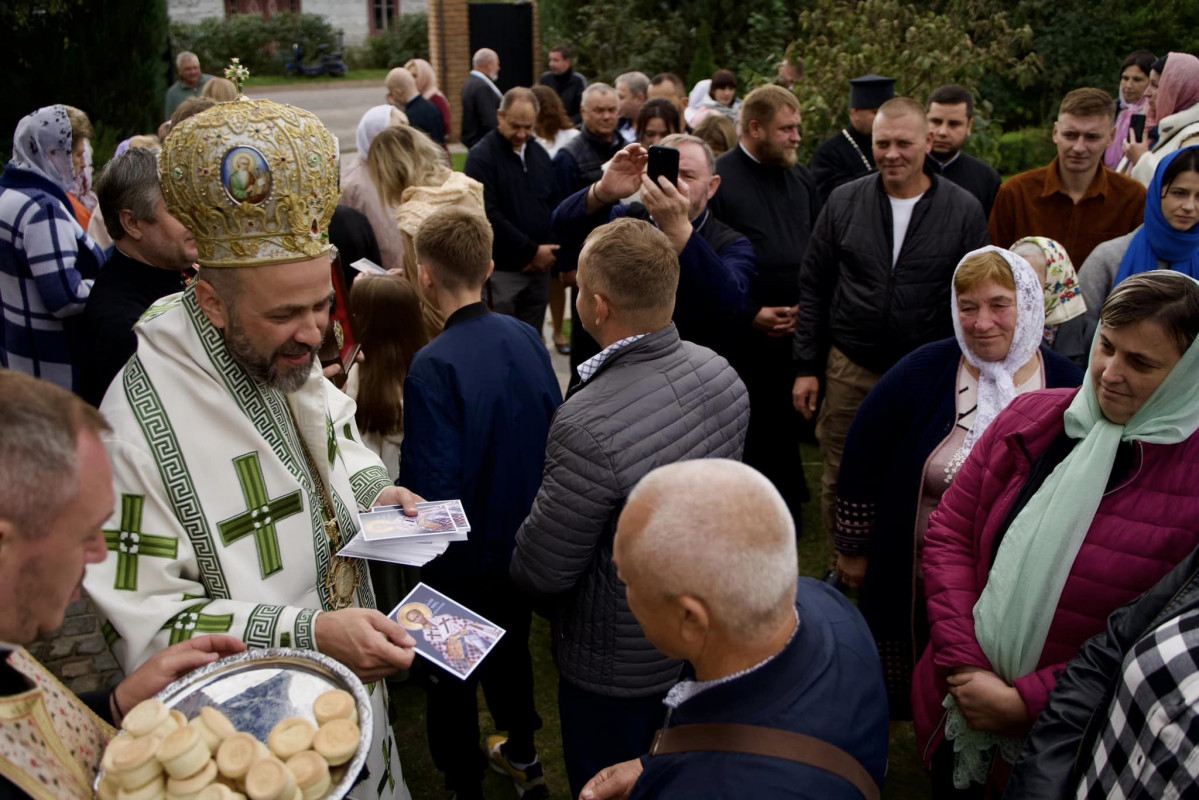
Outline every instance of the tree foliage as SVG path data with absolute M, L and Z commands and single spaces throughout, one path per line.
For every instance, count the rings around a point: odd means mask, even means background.
M 1013 27 L 1002 12 L 961 16 L 924 10 L 901 0 L 863 0 L 855 3 L 842 0 L 819 0 L 815 7 L 799 14 L 800 35 L 807 76 L 798 91 L 803 107 L 804 149 L 809 153 L 819 142 L 845 125 L 848 111 L 849 78 L 874 73 L 897 78 L 896 93 L 923 101 L 929 92 L 942 84 L 956 83 L 977 94 L 985 76 L 1000 73 L 1020 85 L 1029 85 L 1041 71 L 1041 60 L 1031 51 L 1032 31 L 1027 27 Z M 993 161 L 998 129 L 988 123 L 992 108 L 985 101 L 976 108 L 976 136 L 973 145 Z
M 268 20 L 253 14 L 236 14 L 227 19 L 212 17 L 193 24 L 177 22 L 171 25 L 171 51 L 175 53 L 186 50 L 196 53 L 205 71 L 216 75 L 235 56 L 250 70 L 251 75 L 284 74 L 284 65 L 292 56 L 292 44 L 304 41 L 306 63 L 316 61 L 320 44 L 335 48 L 340 45 L 341 31 L 335 28 L 322 16 L 311 14 L 276 13 Z
M 4 132 L 0 155 L 5 155 L 11 146 L 13 132 L 19 119 L 37 108 L 57 103 L 76 106 L 88 113 L 97 131 L 94 143 L 98 162 L 125 136 L 156 130 L 166 87 L 168 57 L 166 0 L 127 0 L 99 5 L 81 0 L 4 0 L 0 5 L 0 27 L 9 32 L 6 54 L 9 64 L 4 85 L 4 103 L 0 105 L 0 131 Z

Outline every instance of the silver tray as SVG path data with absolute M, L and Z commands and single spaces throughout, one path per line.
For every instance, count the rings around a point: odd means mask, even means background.
M 318 695 L 333 689 L 345 690 L 353 696 L 357 704 L 361 737 L 358 751 L 346 767 L 343 777 L 330 790 L 326 797 L 335 800 L 348 797 L 365 763 L 373 734 L 370 699 L 361 681 L 344 665 L 315 651 L 286 648 L 249 650 L 217 661 L 195 670 L 156 695 L 168 708 L 178 710 L 190 719 L 208 705 L 222 712 L 239 732 L 249 733 L 265 744 L 276 723 L 290 717 L 300 717 L 315 722 L 312 707 Z

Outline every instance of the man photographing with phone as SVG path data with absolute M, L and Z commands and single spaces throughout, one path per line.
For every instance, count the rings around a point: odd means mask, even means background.
M 567 198 L 554 213 L 553 232 L 566 248 L 578 248 L 593 229 L 625 216 L 652 222 L 669 238 L 679 258 L 680 273 L 673 319 L 682 339 L 709 347 L 727 358 L 736 328 L 747 326 L 757 309 L 752 307 L 751 292 L 756 273 L 754 252 L 749 240 L 712 216 L 707 205 L 720 187 L 720 177 L 714 174 L 714 157 L 708 145 L 692 135 L 670 135 L 650 151 L 638 144 L 627 145 L 606 165 L 601 179 Z M 640 190 L 640 201 L 626 205 L 618 201 Z M 677 171 L 677 181 L 670 181 L 671 166 Z M 655 181 L 650 176 L 663 166 Z

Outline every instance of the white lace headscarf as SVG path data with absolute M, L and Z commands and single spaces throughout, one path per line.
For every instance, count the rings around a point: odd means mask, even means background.
M 952 288 L 952 310 L 955 335 L 966 361 L 980 371 L 977 414 L 960 452 L 963 460 L 987 428 L 1017 394 L 1013 376 L 1035 355 L 1042 341 L 1045 320 L 1044 291 L 1036 272 L 1025 259 L 1007 250 L 991 246 L 987 246 L 966 254 L 955 269 L 955 275 L 966 261 L 979 254 L 995 252 L 1005 260 L 1011 270 L 1016 286 L 1017 323 L 1008 353 L 1002 361 L 994 362 L 983 361 L 967 345 L 963 335 L 956 287 Z
M 20 120 L 14 134 L 11 162 L 15 167 L 35 173 L 59 187 L 65 193 L 76 191 L 76 183 L 72 160 L 72 131 L 65 107 L 60 104 L 37 109 Z

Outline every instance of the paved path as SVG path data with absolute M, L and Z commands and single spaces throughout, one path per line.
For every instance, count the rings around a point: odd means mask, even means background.
M 342 154 L 356 152 L 355 132 L 362 115 L 371 107 L 385 102 L 385 90 L 381 82 L 352 81 L 344 83 L 321 82 L 308 85 L 290 85 L 286 86 L 248 87 L 245 94 L 297 106 L 314 113 L 339 140 Z

